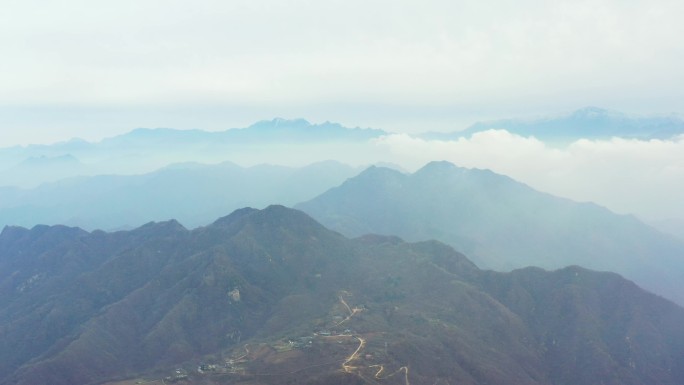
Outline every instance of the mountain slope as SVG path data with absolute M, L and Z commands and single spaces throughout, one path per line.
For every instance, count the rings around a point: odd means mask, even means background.
M 684 304 L 684 243 L 657 231 L 632 217 L 618 215 L 593 204 L 574 202 L 538 192 L 507 177 L 485 170 L 459 168 L 447 162 L 433 162 L 409 176 L 386 168 L 372 167 L 356 177 L 312 200 L 296 206 L 330 228 L 349 236 L 356 236 L 367 233 L 394 234 L 411 241 L 435 239 L 448 243 L 471 257 L 480 267 L 508 270 L 532 265 L 550 269 L 571 265 L 579 265 L 594 269 L 619 272 L 647 289 Z
M 684 379 L 684 309 L 644 291 L 615 274 L 594 272 L 574 267 L 551 272 L 531 268 L 508 273 L 481 271 L 464 256 L 435 241 L 408 244 L 395 237 L 371 236 L 350 240 L 328 230 L 301 212 L 273 205 L 263 210 L 242 209 L 203 228 L 188 231 L 176 222 L 151 223 L 130 232 L 103 233 L 63 227 L 7 228 L 0 235 L 0 264 L 0 278 L 5 296 L 0 297 L 0 384 L 95 384 L 118 378 L 137 378 L 144 371 L 147 379 L 192 384 L 372 383 L 389 384 L 455 383 L 472 384 L 680 384 Z M 68 259 L 79 260 L 78 264 L 47 266 L 44 262 Z
M 668 219 L 664 220 L 656 221 L 652 221 L 648 224 L 663 232 L 674 236 L 683 241 L 684 241 L 684 219 Z

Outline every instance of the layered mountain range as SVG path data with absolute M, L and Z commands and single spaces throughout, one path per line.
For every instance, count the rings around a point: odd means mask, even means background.
M 0 148 L 0 186 L 35 187 L 42 183 L 56 181 L 67 177 L 109 174 L 134 174 L 147 173 L 174 163 L 192 162 L 219 163 L 229 160 L 238 161 L 242 164 L 282 163 L 283 158 L 294 164 L 308 164 L 338 157 L 345 159 L 344 155 L 352 149 L 360 150 L 366 141 L 387 134 L 382 130 L 344 127 L 339 124 L 327 122 L 314 124 L 302 119 L 276 119 L 258 122 L 245 128 L 234 128 L 221 131 L 181 130 L 166 128 L 141 128 L 96 142 L 77 139 L 46 145 L 35 145 Z
M 207 226 L 189 231 L 174 221 L 148 224 L 134 230 L 109 233 L 60 226 L 4 227 L 0 239 L 0 384 L 95 384 L 118 380 L 117 384 L 152 381 L 187 384 L 306 384 L 454 384 L 681 384 L 684 380 L 684 309 L 647 292 L 616 274 L 595 272 L 574 266 L 550 272 L 535 267 L 504 273 L 480 270 L 463 255 L 436 241 L 407 243 L 396 237 L 370 235 L 351 240 L 325 228 L 303 213 L 277 205 L 262 210 L 242 209 Z
M 245 128 L 234 128 L 220 131 L 182 130 L 167 128 L 140 128 L 95 142 L 77 139 L 46 145 L 17 146 L 0 149 L 0 186 L 35 187 L 42 183 L 56 181 L 67 177 L 109 174 L 134 174 L 147 173 L 174 163 L 191 162 L 218 163 L 230 160 L 245 165 L 267 163 L 295 165 L 308 164 L 330 159 L 351 163 L 375 163 L 379 161 L 402 162 L 401 158 L 389 152 L 377 157 L 382 148 L 374 145 L 374 141 L 391 133 L 378 129 L 345 127 L 337 123 L 326 122 L 315 125 L 303 119 L 276 119 L 257 122 Z M 644 140 L 676 138 L 684 134 L 684 120 L 676 116 L 632 116 L 619 112 L 593 107 L 588 107 L 570 113 L 529 119 L 512 119 L 478 122 L 464 130 L 455 132 L 414 134 L 425 139 L 453 140 L 489 130 L 496 129 L 527 137 L 533 136 L 547 143 L 564 145 L 582 139 L 603 140 L 615 137 Z
M 356 176 L 359 169 L 329 160 L 300 168 L 264 165 L 245 168 L 224 160 L 241 159 L 244 165 L 288 159 L 295 164 L 310 164 L 314 159 L 353 159 L 358 164 L 386 132 L 274 118 L 243 129 L 207 132 L 201 130 L 140 129 L 92 144 L 79 139 L 47 146 L 0 148 L 0 384 L 684 384 L 684 242 L 679 221 L 659 222 L 657 225 L 674 236 L 662 233 L 631 216 L 618 215 L 592 203 L 578 203 L 536 191 L 510 178 L 485 170 L 459 168 L 447 162 L 433 162 L 412 174 L 385 167 L 371 167 Z M 567 115 L 527 121 L 513 120 L 479 123 L 460 133 L 434 135 L 450 139 L 495 128 L 561 145 L 583 138 L 672 139 L 684 133 L 684 123 L 676 117 L 638 118 L 590 107 Z M 214 222 L 217 213 L 229 213 L 239 207 L 262 207 L 275 203 L 295 205 L 300 211 L 273 204 L 264 209 L 242 208 Z
M 210 224 L 217 212 L 227 212 L 246 206 L 262 208 L 274 203 L 297 206 L 330 228 L 352 237 L 370 233 L 397 235 L 409 241 L 440 240 L 467 254 L 478 266 L 503 271 L 530 266 L 553 269 L 574 265 L 621 273 L 647 289 L 684 304 L 684 241 L 660 232 L 631 216 L 618 215 L 594 204 L 573 202 L 536 191 L 507 177 L 485 170 L 459 168 L 447 162 L 432 162 L 411 175 L 385 167 L 371 167 L 357 176 L 358 169 L 335 162 L 327 161 L 299 168 L 265 165 L 246 168 L 228 162 L 216 165 L 178 164 L 147 174 L 126 176 L 116 175 L 72 178 L 31 189 L 0 188 L 0 225 L 16 225 L 31 227 L 37 224 L 63 224 L 88 229 L 127 229 L 152 221 L 160 221 L 174 218 L 189 228 Z
M 105 175 L 69 178 L 30 189 L 10 188 L 0 188 L 0 226 L 13 225 L 31 227 L 37 224 L 61 224 L 90 229 L 119 229 L 136 227 L 151 221 L 160 221 L 174 218 L 190 228 L 208 224 L 215 219 L 217 213 L 229 212 L 247 206 L 262 208 L 272 204 L 290 205 L 313 198 L 358 173 L 359 169 L 332 161 L 325 161 L 302 167 L 289 167 L 270 165 L 244 167 L 228 162 L 212 165 L 192 163 L 175 164 L 150 173 L 135 175 Z
M 618 272 L 650 290 L 684 305 L 684 242 L 660 232 L 631 216 L 618 215 L 591 203 L 579 203 L 536 191 L 526 185 L 487 170 L 461 168 L 447 162 L 433 162 L 412 174 L 407 174 L 381 167 L 371 167 L 359 175 L 309 201 L 296 206 L 330 228 L 352 237 L 368 233 L 396 235 L 410 241 L 436 239 L 449 244 L 470 257 L 478 266 L 502 271 L 529 266 L 555 269 L 570 265 L 579 265 L 594 269 Z

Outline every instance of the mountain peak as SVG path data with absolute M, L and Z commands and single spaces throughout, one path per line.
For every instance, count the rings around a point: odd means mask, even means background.
M 465 130 L 459 132 L 459 136 L 467 136 L 490 129 L 502 129 L 514 134 L 527 137 L 532 136 L 540 140 L 551 143 L 566 144 L 581 138 L 590 139 L 608 139 L 614 137 L 649 139 L 655 138 L 662 139 L 671 138 L 684 132 L 684 121 L 674 116 L 661 116 L 657 115 L 645 116 L 632 116 L 618 111 L 591 106 L 587 106 L 572 112 L 528 119 L 508 119 L 475 123 Z
M 495 173 L 488 169 L 469 168 L 461 167 L 447 161 L 434 161 L 428 163 L 413 174 L 415 176 L 421 177 L 422 176 L 433 178 L 443 176 L 454 176 L 475 178 L 475 180 L 508 180 L 511 178 Z
M 592 106 L 588 106 L 577 110 L 571 113 L 570 117 L 575 119 L 590 120 L 602 119 L 621 118 L 623 117 L 623 114 L 615 111 L 610 110 Z
M 380 175 L 401 175 L 402 173 L 397 170 L 383 166 L 371 165 L 364 170 L 358 175 L 354 179 L 359 177 L 366 176 L 372 176 L 374 177 Z
M 167 234 L 171 234 L 179 232 L 185 232 L 188 230 L 175 219 L 165 221 L 157 222 L 149 222 L 132 231 L 147 234 L 157 234 L 162 233 Z
M 347 128 L 338 123 L 329 122 L 329 121 L 314 124 L 304 119 L 290 119 L 276 118 L 271 120 L 264 120 L 251 125 L 243 129 L 231 130 L 226 131 L 226 133 L 241 135 L 245 138 L 264 140 L 293 140 L 300 141 L 304 140 L 308 141 L 349 140 L 364 140 L 380 136 L 385 134 L 383 130 L 354 128 Z
M 601 115 L 610 112 L 606 109 L 594 106 L 588 106 L 579 109 L 573 112 L 573 115 Z
M 284 205 L 271 205 L 261 210 L 257 210 L 252 212 L 244 218 L 249 218 L 260 224 L 269 223 L 275 225 L 284 226 L 282 225 L 302 224 L 313 225 L 317 227 L 324 228 L 322 226 L 308 215 L 301 211 L 283 206 Z
M 259 210 L 249 207 L 239 209 L 235 210 L 230 214 L 220 218 L 213 222 L 212 226 L 218 226 L 220 227 L 229 225 L 242 218 L 255 212 L 259 211 Z
M 379 166 L 371 165 L 356 176 L 345 181 L 342 185 L 353 184 L 365 184 L 368 182 L 375 183 L 381 181 L 387 182 L 392 181 L 402 180 L 406 175 L 394 169 Z
M 262 229 L 266 228 L 279 229 L 287 228 L 296 229 L 303 233 L 314 230 L 321 230 L 325 228 L 307 214 L 301 211 L 280 205 L 271 205 L 263 209 L 245 208 L 236 210 L 232 213 L 215 221 L 210 227 L 223 227 L 234 226 L 238 228 L 252 227 Z
M 432 161 L 428 163 L 417 171 L 415 172 L 418 173 L 442 172 L 449 172 L 457 170 L 461 170 L 463 169 L 450 162 L 444 160 L 440 161 Z
M 307 128 L 313 126 L 310 122 L 306 120 L 301 118 L 295 119 L 288 119 L 277 117 L 271 120 L 263 120 L 255 123 L 249 126 L 248 129 L 270 129 L 291 128 L 295 127 L 298 128 Z
M 0 234 L 0 239 L 15 239 L 30 232 L 24 227 L 19 226 L 15 226 L 5 225 Z

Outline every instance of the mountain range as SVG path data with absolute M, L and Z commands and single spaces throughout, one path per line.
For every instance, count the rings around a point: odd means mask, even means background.
M 134 174 L 147 173 L 170 164 L 187 162 L 218 163 L 229 160 L 238 161 L 243 164 L 281 163 L 285 158 L 294 163 L 305 164 L 344 156 L 353 148 L 357 149 L 370 139 L 385 135 L 384 131 L 376 129 L 348 128 L 336 123 L 313 124 L 303 119 L 288 120 L 277 118 L 269 121 L 262 121 L 245 128 L 237 128 L 220 131 L 180 130 L 165 128 L 141 128 L 96 142 L 90 142 L 78 139 L 47 145 L 18 146 L 0 149 L 0 180 L 3 186 L 35 187 L 39 184 L 73 176 L 87 176 L 107 174 Z
M 573 265 L 620 273 L 651 291 L 682 304 L 684 300 L 684 241 L 664 234 L 630 216 L 618 215 L 594 204 L 573 202 L 536 191 L 507 177 L 485 170 L 459 168 L 447 162 L 432 162 L 411 175 L 385 167 L 372 167 L 357 175 L 359 169 L 328 160 L 300 168 L 266 165 L 245 168 L 228 162 L 212 165 L 188 163 L 169 166 L 151 173 L 138 175 L 110 175 L 70 178 L 31 189 L 0 188 L 0 226 L 15 225 L 30 227 L 39 224 L 62 224 L 87 229 L 123 229 L 134 228 L 150 221 L 161 221 L 173 218 L 190 228 L 209 224 L 218 212 L 228 212 L 246 206 L 261 208 L 271 204 L 295 205 L 330 228 L 352 237 L 370 233 L 397 235 L 409 241 L 440 240 L 467 254 L 478 266 L 503 271 L 530 266 L 552 269 Z
M 430 133 L 422 136 L 428 139 L 454 139 L 460 137 L 469 137 L 476 133 L 493 129 L 501 129 L 517 135 L 528 137 L 532 136 L 544 142 L 562 144 L 571 142 L 581 139 L 609 139 L 615 137 L 646 140 L 655 139 L 668 139 L 684 134 L 684 120 L 676 116 L 631 116 L 620 112 L 594 107 L 586 107 L 567 114 L 529 119 L 512 119 L 478 122 L 462 131 L 447 133 Z
M 311 200 L 295 206 L 330 228 L 351 237 L 372 233 L 399 236 L 410 241 L 434 239 L 447 243 L 467 255 L 480 267 L 503 271 L 530 266 L 555 269 L 571 265 L 579 265 L 593 269 L 618 272 L 647 289 L 684 305 L 684 241 L 662 233 L 631 216 L 618 215 L 592 203 L 579 203 L 536 191 L 526 185 L 487 170 L 461 168 L 447 162 L 431 162 L 411 175 L 380 167 L 372 167 L 355 177 Z
M 359 169 L 332 161 L 325 161 L 298 168 L 269 165 L 243 167 L 228 162 L 212 165 L 189 163 L 172 165 L 150 173 L 138 175 L 105 175 L 69 178 L 30 189 L 0 188 L 0 226 L 15 225 L 31 227 L 37 224 L 62 224 L 89 229 L 112 229 L 133 228 L 151 221 L 159 221 L 175 218 L 189 228 L 209 224 L 219 212 L 229 212 L 245 206 L 262 207 L 275 203 L 290 205 L 312 198 L 358 173 Z
M 684 383 L 684 308 L 646 292 L 616 274 L 595 272 L 575 266 L 549 272 L 535 267 L 504 273 L 480 270 L 463 255 L 436 241 L 406 243 L 399 238 L 373 235 L 350 239 L 326 229 L 302 212 L 272 205 L 263 210 L 241 209 L 206 226 L 189 231 L 175 221 L 147 224 L 134 230 L 109 233 L 61 226 L 5 227 L 0 236 L 0 385 L 126 384 L 151 382 L 189 384 L 462 384 L 679 384 Z

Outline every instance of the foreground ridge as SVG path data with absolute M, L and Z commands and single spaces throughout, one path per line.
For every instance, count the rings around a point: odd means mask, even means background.
M 684 309 L 649 293 L 616 274 L 596 272 L 575 266 L 552 271 L 529 267 L 508 273 L 481 270 L 454 249 L 435 241 L 408 243 L 394 237 L 370 236 L 350 240 L 327 229 L 302 212 L 277 205 L 261 210 L 240 210 L 205 227 L 189 230 L 172 222 L 147 225 L 135 230 L 110 233 L 47 228 L 5 231 L 0 238 L 0 320 L 0 384 L 129 384 L 140 382 L 191 384 L 276 384 L 289 383 L 326 384 L 432 384 L 436 383 L 503 384 L 619 383 L 642 384 L 681 384 L 684 380 Z

